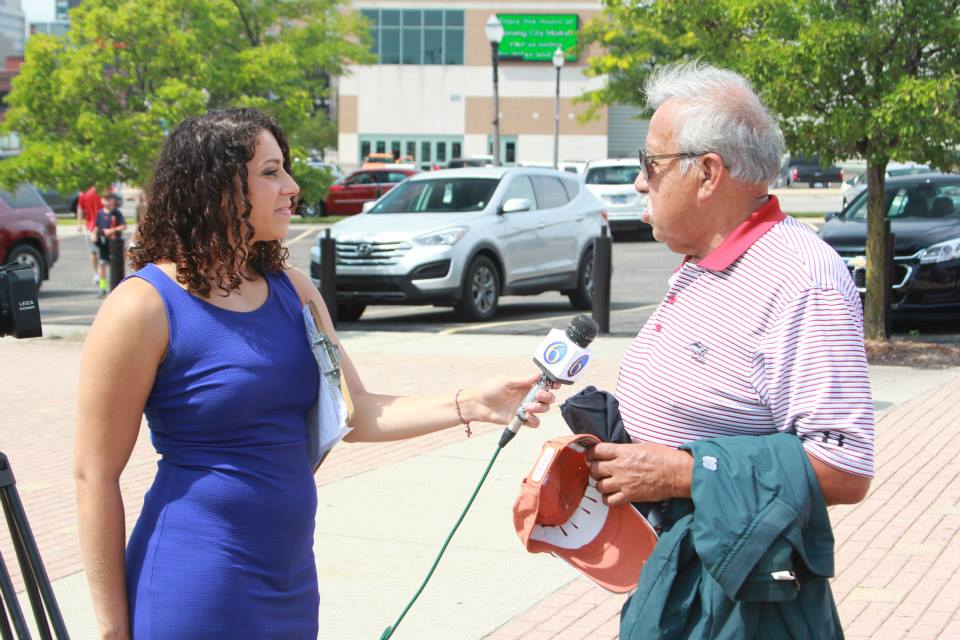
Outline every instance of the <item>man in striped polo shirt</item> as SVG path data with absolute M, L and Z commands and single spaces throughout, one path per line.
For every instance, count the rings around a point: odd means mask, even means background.
M 785 215 L 767 188 L 777 176 L 784 143 L 779 126 L 741 75 L 696 63 L 659 68 L 645 87 L 648 104 L 654 110 L 635 188 L 649 197 L 647 213 L 655 238 L 683 257 L 661 304 L 637 336 L 622 360 L 616 393 L 631 444 L 600 443 L 589 453 L 598 489 L 610 505 L 691 497 L 693 457 L 678 446 L 709 437 L 795 433 L 800 439 L 827 504 L 856 503 L 864 498 L 874 472 L 874 416 L 862 331 L 862 310 L 859 295 L 840 257 L 804 225 Z M 805 468 L 781 470 L 802 477 Z

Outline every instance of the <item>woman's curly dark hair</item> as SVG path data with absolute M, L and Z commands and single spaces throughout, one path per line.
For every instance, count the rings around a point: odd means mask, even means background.
M 224 295 L 239 287 L 246 271 L 251 268 L 261 272 L 277 273 L 285 267 L 288 252 L 279 241 L 249 243 L 255 231 L 249 221 L 251 209 L 246 165 L 254 155 L 258 136 L 262 130 L 271 133 L 282 149 L 284 170 L 291 172 L 289 146 L 285 133 L 275 119 L 255 109 L 237 108 L 211 112 L 183 121 L 168 137 L 156 161 L 152 179 L 146 190 L 147 208 L 140 221 L 135 246 L 129 251 L 133 267 L 138 270 L 150 262 L 171 261 L 177 265 L 177 280 L 202 297 L 210 296 L 212 279 Z

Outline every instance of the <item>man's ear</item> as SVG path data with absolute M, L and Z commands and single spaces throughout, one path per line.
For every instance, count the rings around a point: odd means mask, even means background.
M 708 197 L 716 192 L 719 186 L 720 182 L 727 172 L 726 168 L 721 157 L 717 154 L 713 153 L 707 153 L 700 158 L 699 165 L 701 179 L 699 188 L 701 197 Z

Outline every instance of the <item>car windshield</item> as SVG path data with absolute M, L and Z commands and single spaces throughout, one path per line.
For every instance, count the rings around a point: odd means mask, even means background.
M 960 184 L 938 184 L 926 182 L 920 184 L 888 189 L 885 195 L 885 206 L 887 210 L 887 218 L 892 220 L 903 219 L 939 219 L 960 217 Z M 854 220 L 867 220 L 867 192 L 863 191 L 843 213 L 843 219 Z
M 478 211 L 486 208 L 500 180 L 492 178 L 466 178 L 452 177 L 444 178 L 407 181 L 396 187 L 383 197 L 381 201 L 370 210 L 371 214 L 402 213 L 449 213 Z
M 634 184 L 640 169 L 639 163 L 636 165 L 624 165 L 605 167 L 593 167 L 588 170 L 585 179 L 586 184 L 605 185 L 613 185 Z

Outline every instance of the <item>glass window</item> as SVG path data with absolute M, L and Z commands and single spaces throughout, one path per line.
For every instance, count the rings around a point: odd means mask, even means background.
M 462 27 L 464 24 L 464 11 L 451 10 L 445 12 L 446 27 Z
M 46 206 L 46 203 L 33 187 L 25 184 L 21 184 L 17 188 L 14 194 L 6 191 L 0 191 L 0 197 L 6 204 L 12 208 L 18 208 L 41 207 Z
M 362 141 L 361 145 L 360 158 L 366 158 L 370 154 L 371 146 L 369 141 Z
M 538 203 L 540 203 L 540 208 L 545 209 L 560 207 L 566 204 L 568 201 L 567 193 L 561 184 L 559 179 L 551 176 L 531 176 Z
M 867 201 L 866 192 L 863 192 L 862 197 L 857 198 L 844 213 L 844 218 L 855 220 L 866 220 L 867 216 Z M 906 193 L 903 188 L 897 192 L 887 190 L 886 197 L 887 216 L 890 217 L 893 211 L 899 212 L 905 203 Z
M 897 219 L 902 218 L 948 218 L 960 215 L 960 186 L 944 184 L 938 185 L 928 182 L 887 191 L 887 218 Z M 848 220 L 867 220 L 867 195 L 865 191 L 844 211 L 843 217 Z
M 464 37 L 462 29 L 447 29 L 445 32 L 444 64 L 455 65 L 463 64 L 464 50 Z
M 516 142 L 506 142 L 505 147 L 505 162 L 510 164 L 515 163 L 516 159 Z
M 394 160 L 400 159 L 401 151 L 401 145 L 400 141 L 391 141 L 391 153 Z
M 379 11 L 375 9 L 365 9 L 361 11 L 363 17 L 369 21 L 370 25 L 371 46 L 370 51 L 379 56 Z
M 380 140 L 376 142 L 376 152 L 379 153 L 385 153 L 386 151 L 386 142 L 382 140 Z
M 416 151 L 416 143 L 412 141 L 408 141 L 406 144 L 406 155 L 411 159 L 415 159 Z
M 346 182 L 349 185 L 355 185 L 372 184 L 374 181 L 372 175 L 368 172 L 360 172 L 350 177 Z
M 956 217 L 960 216 L 960 185 L 942 185 L 936 195 L 931 201 L 928 217 L 933 218 L 937 218 Z
M 380 53 L 381 63 L 386 64 L 399 64 L 400 60 L 400 29 L 390 28 L 392 29 L 381 29 L 380 46 Z
M 394 184 L 399 183 L 409 177 L 408 174 L 400 172 L 389 172 L 386 174 L 386 178 L 385 182 Z
M 579 183 L 575 180 L 569 180 L 565 179 L 560 181 L 561 182 L 568 196 L 568 200 L 572 200 L 578 195 L 579 191 Z
M 461 143 L 457 142 L 453 142 L 451 145 L 451 158 L 461 158 Z
M 443 26 L 443 12 L 439 10 L 426 10 L 424 13 L 424 24 L 427 26 Z
M 412 28 L 408 27 L 403 29 L 402 60 L 402 64 L 422 64 L 421 40 L 422 30 L 418 27 Z
M 632 184 L 635 182 L 640 170 L 640 164 L 635 165 L 610 166 L 606 167 L 593 167 L 588 170 L 585 179 L 585 184 L 610 185 L 621 185 Z
M 431 147 L 430 142 L 424 140 L 421 144 L 421 161 L 426 162 L 431 162 Z
M 418 27 L 422 25 L 422 10 L 403 10 L 402 14 L 403 26 L 416 26 Z
M 400 10 L 387 10 L 385 9 L 380 11 L 380 26 L 400 26 Z
M 443 42 L 443 31 L 440 29 L 425 29 L 423 39 L 423 64 L 442 64 Z
M 408 181 L 394 188 L 372 209 L 370 213 L 416 213 L 431 212 L 435 213 L 477 211 L 484 209 L 495 191 L 499 181 L 491 178 L 445 178 L 441 179 L 419 180 Z
M 530 180 L 527 176 L 516 176 L 508 186 L 504 196 L 503 202 L 515 198 L 523 198 L 529 200 L 531 205 L 531 209 L 537 209 L 537 201 Z
M 437 162 L 445 162 L 447 158 L 446 153 L 446 142 L 436 142 L 436 158 Z

